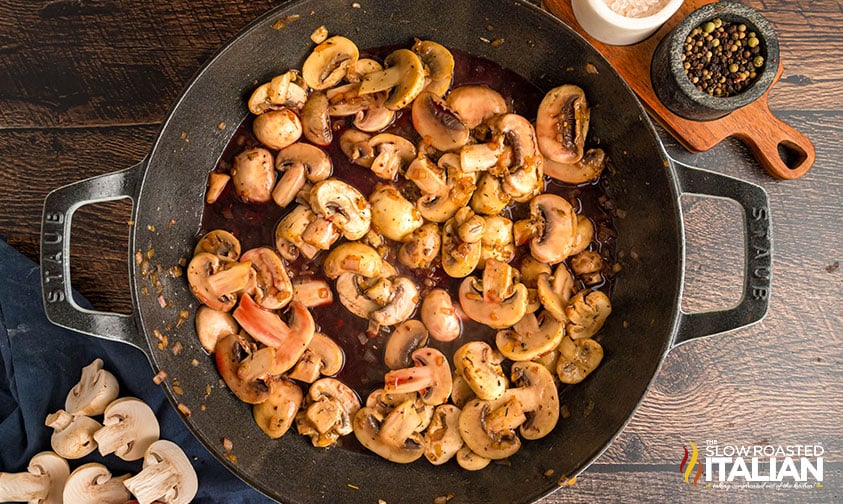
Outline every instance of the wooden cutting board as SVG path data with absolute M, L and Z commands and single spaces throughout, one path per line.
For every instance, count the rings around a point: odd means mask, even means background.
M 810 140 L 794 128 L 777 118 L 769 109 L 768 96 L 770 90 L 780 78 L 783 70 L 781 59 L 773 82 L 767 92 L 754 102 L 739 109 L 722 118 L 709 121 L 695 121 L 678 116 L 666 108 L 656 96 L 650 80 L 650 65 L 652 56 L 660 40 L 675 26 L 690 13 L 700 7 L 711 2 L 707 0 L 685 0 L 680 8 L 655 34 L 641 42 L 628 46 L 614 46 L 603 43 L 589 36 L 577 22 L 572 9 L 570 0 L 543 0 L 543 7 L 573 28 L 594 46 L 614 67 L 636 93 L 651 115 L 683 145 L 692 152 L 700 152 L 710 149 L 726 138 L 735 136 L 748 146 L 762 167 L 772 176 L 781 179 L 796 179 L 805 174 L 815 162 L 815 149 Z

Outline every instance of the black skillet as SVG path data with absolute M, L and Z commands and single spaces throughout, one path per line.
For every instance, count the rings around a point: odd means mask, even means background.
M 53 323 L 100 337 L 123 341 L 144 350 L 154 369 L 166 371 L 165 392 L 173 404 L 183 403 L 194 413 L 183 419 L 191 430 L 230 470 L 262 492 L 281 502 L 432 502 L 435 497 L 453 493 L 455 502 L 528 502 L 553 492 L 560 477 L 577 475 L 596 459 L 623 429 L 644 396 L 668 350 L 691 339 L 732 330 L 759 321 L 767 311 L 770 285 L 769 209 L 765 190 L 752 184 L 679 164 L 668 158 L 649 119 L 627 84 L 587 42 L 558 20 L 530 4 L 515 0 L 460 0 L 425 2 L 303 0 L 280 6 L 254 22 L 217 54 L 197 75 L 170 112 L 149 155 L 135 166 L 58 189 L 47 197 L 43 218 L 41 259 L 46 313 Z M 254 86 L 289 68 L 298 68 L 313 46 L 308 36 L 320 25 L 354 40 L 360 48 L 410 45 L 414 37 L 433 39 L 451 48 L 495 61 L 545 90 L 565 82 L 583 87 L 593 108 L 591 134 L 607 149 L 616 169 L 606 175 L 609 195 L 627 214 L 615 222 L 617 251 L 626 251 L 612 297 L 614 311 L 601 335 L 606 355 L 600 368 L 582 384 L 564 389 L 562 400 L 572 413 L 547 438 L 528 443 L 504 465 L 494 464 L 478 472 L 465 472 L 452 463 L 437 468 L 423 461 L 399 466 L 369 454 L 341 449 L 315 450 L 306 438 L 294 434 L 270 442 L 253 423 L 249 408 L 221 386 L 215 366 L 194 339 L 192 318 L 177 328 L 178 309 L 197 306 L 184 279 L 159 274 L 163 296 L 172 306 L 160 306 L 153 281 L 129 258 L 134 314 L 127 316 L 83 310 L 71 300 L 69 278 L 69 245 L 72 213 L 80 206 L 97 201 L 131 197 L 133 208 L 129 253 L 154 249 L 154 263 L 168 268 L 190 254 L 200 226 L 207 173 L 215 165 L 235 128 L 218 129 L 219 122 L 237 126 L 247 115 L 245 100 Z M 680 309 L 685 251 L 679 196 L 690 193 L 733 199 L 741 205 L 746 233 L 744 289 L 740 305 L 725 311 L 688 314 Z M 271 27 L 277 20 L 295 15 L 301 17 L 280 30 Z M 159 350 L 155 330 L 168 335 L 170 348 Z M 221 439 L 231 439 L 236 463 L 226 456 Z M 179 356 L 170 351 L 176 341 L 185 348 Z M 173 380 L 177 380 L 185 394 L 173 394 Z

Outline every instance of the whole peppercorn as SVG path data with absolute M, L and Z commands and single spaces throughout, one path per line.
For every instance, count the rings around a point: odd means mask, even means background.
M 713 96 L 724 97 L 735 95 L 747 88 L 761 72 L 765 62 L 760 41 L 755 32 L 750 30 L 745 24 L 726 21 L 719 18 L 714 18 L 693 29 L 684 41 L 682 59 L 683 67 L 690 81 L 699 90 Z

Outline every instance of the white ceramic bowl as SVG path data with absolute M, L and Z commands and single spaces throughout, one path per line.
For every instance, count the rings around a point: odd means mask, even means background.
M 577 20 L 584 30 L 592 37 L 604 43 L 612 45 L 632 45 L 645 39 L 656 31 L 676 12 L 684 0 L 670 0 L 664 8 L 653 15 L 637 18 L 623 16 L 610 9 L 604 0 L 572 0 L 572 9 Z

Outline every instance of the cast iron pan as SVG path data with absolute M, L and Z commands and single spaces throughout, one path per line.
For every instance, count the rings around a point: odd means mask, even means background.
M 770 271 L 769 210 L 765 191 L 756 185 L 674 163 L 667 156 L 650 121 L 628 86 L 592 47 L 564 24 L 532 5 L 515 0 L 456 0 L 407 4 L 385 0 L 359 0 L 358 4 L 325 0 L 304 0 L 281 6 L 252 23 L 201 70 L 169 114 L 148 157 L 133 167 L 87 180 L 53 191 L 45 202 L 42 235 L 42 270 L 46 313 L 53 323 L 89 334 L 133 344 L 146 352 L 154 369 L 169 373 L 164 388 L 172 404 L 183 403 L 194 413 L 184 419 L 191 431 L 235 474 L 269 496 L 282 502 L 432 502 L 435 497 L 453 493 L 455 502 L 524 502 L 536 500 L 557 488 L 557 480 L 583 471 L 617 436 L 642 400 L 668 349 L 691 339 L 731 330 L 761 320 L 768 306 Z M 354 40 L 360 48 L 410 45 L 414 37 L 428 38 L 511 69 L 544 90 L 566 82 L 583 87 L 593 108 L 590 134 L 607 150 L 616 168 L 608 177 L 608 193 L 627 216 L 616 221 L 618 251 L 626 251 L 613 293 L 613 313 L 602 333 L 605 361 L 584 383 L 561 390 L 561 400 L 572 413 L 545 439 L 526 443 L 505 465 L 493 464 L 479 472 L 462 471 L 453 462 L 436 468 L 425 461 L 399 466 L 369 454 L 341 449 L 314 449 L 307 438 L 292 433 L 275 442 L 268 439 L 253 422 L 250 408 L 221 386 L 215 366 L 194 338 L 192 318 L 176 328 L 179 309 L 197 307 L 184 278 L 159 275 L 163 297 L 173 305 L 161 308 L 154 285 L 129 258 L 134 314 L 127 316 L 83 310 L 71 299 L 69 277 L 69 235 L 72 215 L 79 206 L 98 201 L 130 197 L 134 201 L 129 252 L 155 250 L 153 263 L 168 268 L 191 254 L 200 226 L 207 173 L 214 167 L 235 128 L 217 129 L 219 122 L 238 126 L 247 115 L 245 101 L 254 86 L 289 68 L 299 68 L 313 45 L 308 35 L 320 25 Z M 684 241 L 679 197 L 686 192 L 733 199 L 742 206 L 746 235 L 746 272 L 743 298 L 736 308 L 714 313 L 683 313 L 680 308 L 683 279 Z M 279 31 L 270 27 L 277 19 L 292 15 L 302 16 Z M 231 439 L 237 463 L 224 456 L 222 438 Z M 155 329 L 168 336 L 170 348 L 158 349 Z M 172 380 L 178 380 L 184 395 L 173 394 Z M 179 356 L 169 349 L 178 341 L 185 349 Z M 503 39 L 497 48 L 486 41 Z

